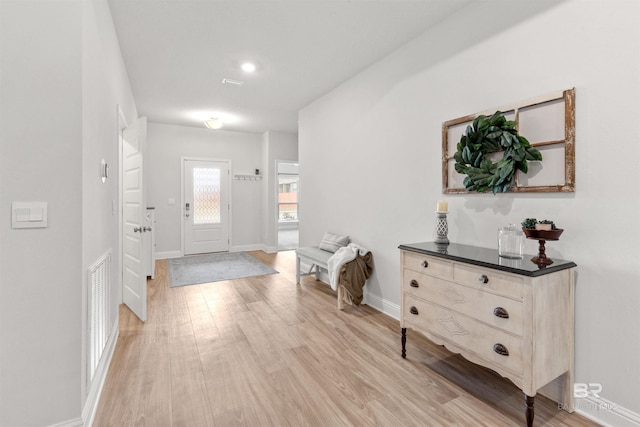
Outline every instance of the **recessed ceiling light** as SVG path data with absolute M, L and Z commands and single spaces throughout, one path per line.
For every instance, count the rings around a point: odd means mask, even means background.
M 251 73 L 255 71 L 256 69 L 256 65 L 250 62 L 246 62 L 241 65 L 241 69 L 246 72 Z
M 212 117 L 204 122 L 207 127 L 211 129 L 216 130 L 222 128 L 224 123 L 221 119 Z

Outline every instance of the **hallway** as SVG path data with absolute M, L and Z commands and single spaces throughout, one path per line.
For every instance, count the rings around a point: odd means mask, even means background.
M 157 279 L 148 281 L 149 319 L 144 325 L 122 306 L 120 312 L 120 336 L 107 377 L 93 426 L 299 426 L 512 426 L 524 423 L 522 393 L 512 384 L 491 371 L 474 365 L 409 331 L 407 359 L 401 359 L 399 325 L 397 321 L 365 305 L 358 308 L 347 306 L 344 311 L 336 311 L 336 296 L 327 285 L 308 276 L 296 287 L 294 252 L 267 254 L 257 251 L 250 254 L 281 272 L 273 275 L 175 288 L 168 288 L 166 261 L 157 261 Z M 536 397 L 536 426 L 596 426 L 580 416 L 558 410 L 555 403 L 543 397 Z

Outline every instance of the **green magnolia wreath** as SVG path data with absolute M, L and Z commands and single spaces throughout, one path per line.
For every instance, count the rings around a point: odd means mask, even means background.
M 525 137 L 518 135 L 515 121 L 508 121 L 500 111 L 496 111 L 491 117 L 480 115 L 466 129 L 457 146 L 457 151 L 454 156 L 455 164 L 455 170 L 459 173 L 466 175 L 463 184 L 468 191 L 484 192 L 491 189 L 494 194 L 507 191 L 513 182 L 515 172 L 519 170 L 526 173 L 528 169 L 527 160 L 542 160 L 542 155 Z M 503 158 L 495 163 L 486 157 L 487 153 L 504 151 Z

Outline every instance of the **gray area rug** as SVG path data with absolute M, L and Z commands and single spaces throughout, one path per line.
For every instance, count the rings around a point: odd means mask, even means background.
M 227 280 L 264 275 L 274 274 L 278 272 L 245 252 L 236 252 L 232 253 L 225 253 L 198 255 L 169 259 L 168 263 L 170 287 L 174 287 Z

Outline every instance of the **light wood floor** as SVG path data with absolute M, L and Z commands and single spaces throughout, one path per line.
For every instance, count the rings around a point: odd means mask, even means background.
M 308 275 L 300 286 L 295 285 L 295 260 L 293 252 L 269 254 L 258 251 L 251 254 L 278 270 L 281 274 L 175 288 L 168 288 L 166 261 L 157 261 L 156 279 L 148 282 L 148 321 L 143 324 L 124 306 L 120 311 L 120 333 L 93 426 L 493 426 L 525 425 L 522 393 L 513 385 L 489 370 L 476 366 L 408 330 L 407 359 L 401 359 L 399 322 L 367 306 L 337 311 L 335 295 L 328 286 Z M 559 411 L 553 401 L 537 396 L 535 426 L 593 426 L 597 425 L 577 415 Z

